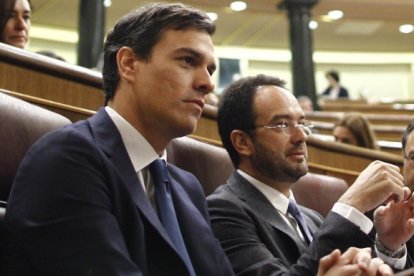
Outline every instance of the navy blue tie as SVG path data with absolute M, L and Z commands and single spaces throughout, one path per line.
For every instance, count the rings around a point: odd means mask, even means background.
M 294 218 L 298 225 L 305 240 L 308 244 L 310 244 L 312 240 L 312 236 L 308 228 L 301 212 L 298 207 L 296 203 L 293 199 L 289 199 L 288 212 Z
M 191 275 L 195 276 L 196 275 L 188 254 L 179 226 L 170 191 L 169 174 L 165 163 L 162 159 L 157 159 L 151 163 L 149 167 L 153 180 L 158 214 L 161 222 L 178 252 L 184 261 Z

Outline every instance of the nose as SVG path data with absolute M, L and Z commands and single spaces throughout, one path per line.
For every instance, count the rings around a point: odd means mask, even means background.
M 15 28 L 18 30 L 26 30 L 28 25 L 28 21 L 27 23 L 26 20 L 23 16 L 17 16 L 16 21 Z
M 302 143 L 306 142 L 308 139 L 309 134 L 306 133 L 305 130 L 298 126 L 297 125 L 294 129 L 294 131 L 291 136 L 291 140 L 293 144 Z
M 206 69 L 200 69 L 197 73 L 195 79 L 195 84 L 194 82 L 195 88 L 195 89 L 205 95 L 213 91 L 215 87 L 215 86 L 209 71 Z

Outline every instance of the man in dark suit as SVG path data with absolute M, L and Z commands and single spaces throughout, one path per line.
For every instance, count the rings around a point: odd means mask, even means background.
M 350 247 L 372 247 L 374 242 L 368 236 L 373 224 L 363 213 L 378 206 L 393 195 L 398 203 L 404 201 L 409 197 L 409 190 L 403 187 L 402 178 L 396 166 L 378 161 L 371 163 L 339 200 L 324 220 L 315 211 L 299 206 L 300 211 L 295 210 L 294 198 L 290 190 L 291 185 L 308 172 L 306 143 L 310 130 L 310 125 L 293 94 L 284 88 L 284 81 L 268 76 L 261 75 L 253 77 L 248 77 L 237 81 L 224 90 L 218 113 L 218 127 L 223 144 L 231 158 L 236 170 L 225 185 L 218 188 L 208 199 L 209 210 L 214 233 L 224 249 L 237 275 L 313 275 L 317 274 L 318 260 L 336 248 L 343 252 Z M 414 228 L 401 223 L 390 226 L 379 225 L 383 231 L 387 226 L 387 232 L 379 231 L 378 241 L 388 248 L 397 248 L 391 258 L 375 249 L 381 258 L 398 269 L 405 266 L 406 246 L 401 246 L 414 232 Z
M 7 273 L 13 275 L 233 275 L 232 269 L 222 249 L 211 231 L 205 198 L 200 184 L 193 175 L 169 164 L 165 180 L 171 200 L 159 201 L 158 173 L 154 173 L 150 164 L 156 159 L 163 172 L 165 149 L 171 139 L 189 134 L 194 130 L 203 108 L 204 96 L 215 88 L 211 77 L 216 67 L 211 36 L 216 28 L 206 14 L 181 4 L 153 4 L 139 9 L 122 18 L 108 35 L 105 44 L 103 76 L 107 107 L 99 110 L 95 116 L 47 135 L 33 146 L 22 163 L 12 188 L 6 215 L 6 224 L 10 233 L 9 243 L 5 251 Z M 173 205 L 168 208 L 177 214 L 163 219 L 164 205 L 167 201 Z M 170 219 L 179 225 L 172 231 L 166 221 Z
M 340 85 L 340 80 L 339 73 L 336 71 L 333 70 L 326 72 L 325 76 L 329 84 L 329 86 L 323 91 L 322 96 L 328 98 L 332 99 L 343 98 L 349 98 L 349 94 L 347 89 L 344 87 Z

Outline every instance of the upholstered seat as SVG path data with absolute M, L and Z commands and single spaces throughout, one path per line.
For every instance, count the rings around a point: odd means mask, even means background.
M 52 130 L 70 123 L 68 119 L 58 114 L 16 98 L 0 93 L 0 184 L 0 201 L 7 201 L 7 200 L 14 177 L 20 163 L 30 146 L 39 138 L 44 134 Z M 0 211 L 0 215 L 4 209 Z
M 228 155 L 224 148 L 207 144 L 188 137 L 183 137 L 172 140 L 167 148 L 167 157 L 168 161 L 183 169 L 192 172 L 199 180 L 203 186 L 205 194 L 208 195 L 214 191 L 218 186 L 225 183 L 232 172 L 234 168 Z M 345 192 L 348 187 L 347 183 L 342 179 L 330 176 L 311 173 L 308 173 L 292 186 L 292 190 L 298 203 L 315 210 L 324 216 L 326 215 L 340 196 Z

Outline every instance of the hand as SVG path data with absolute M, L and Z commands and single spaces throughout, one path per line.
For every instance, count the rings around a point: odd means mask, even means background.
M 317 276 L 334 276 L 338 275 L 345 276 L 365 275 L 370 276 L 380 275 L 384 276 L 393 275 L 392 269 L 388 265 L 384 264 L 382 260 L 378 258 L 371 259 L 371 249 L 369 248 L 360 249 L 353 247 L 351 247 L 341 255 L 340 251 L 337 249 L 328 255 L 320 259 Z
M 341 197 L 338 201 L 339 202 L 349 205 L 364 213 L 373 209 L 385 202 L 392 200 L 396 202 L 400 202 L 404 199 L 404 195 L 408 188 L 404 188 L 403 177 L 399 172 L 399 168 L 397 166 L 380 161 L 374 161 L 365 169 L 361 173 L 354 183 L 350 187 Z
M 378 236 L 378 240 L 385 246 L 392 251 L 396 251 L 414 235 L 414 192 L 407 200 L 406 198 L 411 194 L 407 191 L 407 195 L 403 195 L 406 200 L 400 203 L 390 202 L 385 206 L 381 206 L 376 209 L 374 213 L 374 224 Z

